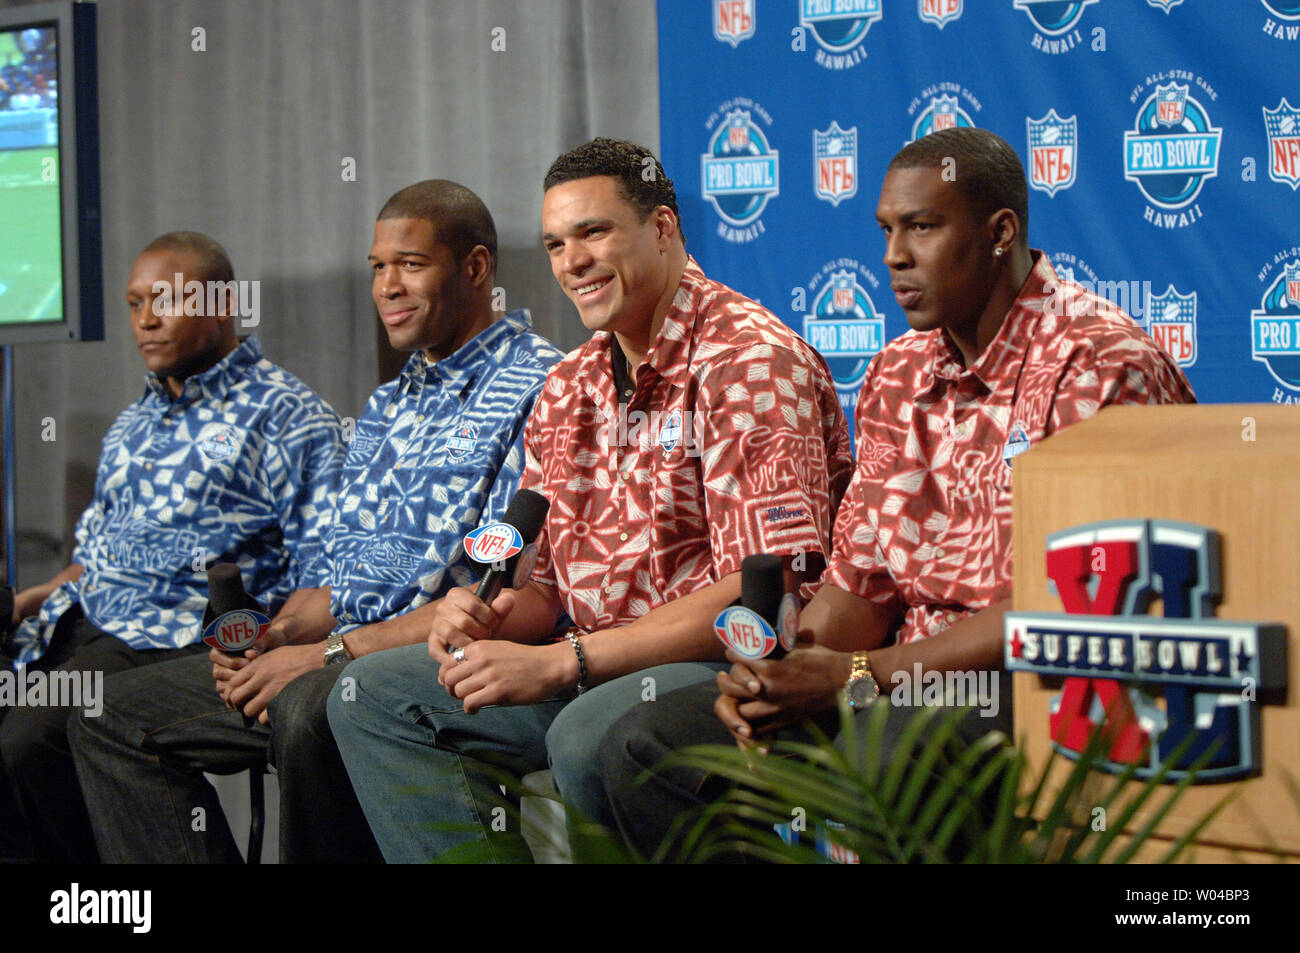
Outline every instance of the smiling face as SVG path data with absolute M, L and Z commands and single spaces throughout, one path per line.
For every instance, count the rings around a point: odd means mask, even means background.
M 910 326 L 919 332 L 944 327 L 955 339 L 975 341 L 977 329 L 993 297 L 997 273 L 993 251 L 998 232 L 993 219 L 981 220 L 972 213 L 964 196 L 934 168 L 921 167 L 892 169 L 884 179 L 876 216 L 886 240 L 884 262 L 891 272 L 891 286 Z
M 577 309 L 582 322 L 589 330 L 617 332 L 635 339 L 644 338 L 654 323 L 656 312 L 677 286 L 671 275 L 669 249 L 676 238 L 676 221 L 668 207 L 660 206 L 644 218 L 620 194 L 614 177 L 594 176 L 557 184 L 545 192 L 542 211 L 543 240 L 556 280 Z
M 373 245 L 368 257 L 372 270 L 372 296 L 391 345 L 399 351 L 421 350 L 432 363 L 452 354 L 471 337 L 475 330 L 470 281 L 451 249 L 437 240 L 433 223 L 421 218 L 389 218 L 376 221 Z
M 237 345 L 228 316 L 185 314 L 185 284 L 192 280 L 204 281 L 206 277 L 196 256 L 188 252 L 159 250 L 141 254 L 135 261 L 127 286 L 126 295 L 132 330 L 147 368 L 165 381 L 173 394 L 179 394 L 181 384 L 187 377 L 209 369 Z M 167 285 L 169 301 L 153 291 L 157 283 Z M 181 295 L 177 300 L 175 284 L 177 274 L 181 274 Z

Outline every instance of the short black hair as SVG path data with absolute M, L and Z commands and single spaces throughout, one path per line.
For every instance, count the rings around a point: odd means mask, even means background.
M 678 220 L 678 232 L 684 242 L 675 188 L 658 159 L 650 150 L 629 141 L 598 137 L 558 157 L 551 165 L 544 178 L 543 192 L 565 182 L 598 176 L 608 176 L 615 179 L 620 194 L 637 212 L 643 222 L 659 206 L 667 206 Z
M 470 189 L 449 180 L 434 179 L 419 182 L 402 189 L 389 198 L 378 215 L 378 220 L 397 218 L 423 219 L 431 223 L 437 241 L 451 250 L 457 262 L 461 262 L 479 244 L 489 252 L 491 272 L 495 273 L 497 262 L 497 233 L 492 215 L 479 197 Z
M 1019 217 L 1022 242 L 1027 243 L 1028 223 L 1028 190 L 1023 167 L 1014 149 L 1001 137 L 990 131 L 972 127 L 955 127 L 934 132 L 908 144 L 893 157 L 886 170 L 914 168 L 944 168 L 946 159 L 954 162 L 953 184 L 966 199 L 972 214 L 983 218 L 1003 208 L 1009 208 Z
M 199 264 L 202 274 L 187 276 L 191 279 L 230 282 L 234 281 L 233 267 L 226 251 L 221 244 L 206 234 L 194 231 L 172 231 L 156 237 L 142 250 L 141 254 L 156 252 L 180 252 L 192 255 Z

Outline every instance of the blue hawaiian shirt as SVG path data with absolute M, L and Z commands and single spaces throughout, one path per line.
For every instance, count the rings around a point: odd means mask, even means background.
M 238 562 L 246 589 L 274 613 L 293 589 L 308 585 L 303 573 L 316 563 L 322 535 L 332 516 L 333 491 L 343 448 L 341 422 L 330 406 L 298 379 L 265 359 L 257 339 L 251 336 L 213 367 L 184 381 L 181 395 L 173 399 L 160 379 L 150 374 L 144 395 L 119 416 L 103 440 L 93 500 L 78 522 L 72 561 L 85 569 L 79 581 L 62 584 L 15 633 L 15 662 L 21 666 L 42 656 L 59 618 L 78 602 L 90 623 L 140 649 L 181 647 L 198 640 L 207 597 L 206 567 L 217 561 Z
M 431 364 L 422 352 L 414 353 L 398 377 L 375 390 L 350 442 L 341 473 L 334 522 L 327 532 L 316 584 L 331 586 L 331 611 L 341 632 L 380 621 L 437 599 L 453 587 L 473 584 L 480 574 L 464 553 L 463 537 L 483 522 L 501 518 L 514 494 L 524 466 L 523 429 L 550 367 L 562 358 L 561 351 L 533 331 L 528 311 L 519 308 L 500 318 L 449 357 Z

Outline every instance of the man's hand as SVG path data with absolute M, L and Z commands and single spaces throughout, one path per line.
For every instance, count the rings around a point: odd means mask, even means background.
M 578 677 L 576 654 L 568 641 L 539 646 L 525 645 L 503 640 L 478 640 L 463 645 L 463 661 L 457 662 L 452 654 L 430 639 L 430 654 L 440 665 L 439 682 L 454 696 L 463 700 L 465 713 L 472 714 L 485 705 L 524 705 L 548 700 L 565 688 L 576 684 Z
M 15 625 L 28 617 L 36 614 L 49 594 L 46 586 L 35 586 L 18 592 L 14 597 L 12 621 Z
M 250 718 L 256 717 L 262 724 L 270 724 L 266 708 L 288 682 L 302 674 L 324 667 L 324 647 L 322 643 L 306 645 L 285 645 L 250 659 L 232 660 L 242 663 L 237 671 L 233 672 L 228 680 L 227 703 L 242 710 Z M 257 652 L 251 648 L 246 654 Z
M 490 607 L 477 597 L 475 590 L 463 587 L 450 590 L 439 604 L 431 626 L 428 640 L 430 656 L 442 663 L 440 655 L 450 657 L 448 653 L 476 641 L 493 639 L 516 604 L 517 595 L 512 589 L 503 589 Z
M 726 658 L 734 663 L 730 672 L 718 672 L 717 681 L 721 694 L 715 703 L 715 712 L 742 746 L 759 737 L 834 707 L 852 668 L 852 655 L 801 641 L 784 659 L 746 659 L 729 649 Z
M 210 648 L 210 658 L 213 663 L 213 674 L 218 694 L 230 705 L 229 695 L 231 678 L 251 661 L 273 649 L 289 644 L 291 640 L 293 616 L 281 615 L 269 625 L 266 632 L 249 648 L 244 651 L 242 656 L 230 654 L 214 648 Z

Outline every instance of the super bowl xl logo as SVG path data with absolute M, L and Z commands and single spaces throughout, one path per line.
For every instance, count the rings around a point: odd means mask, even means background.
M 909 103 L 908 114 L 913 118 L 912 141 L 934 132 L 956 127 L 972 127 L 976 125 L 970 113 L 960 104 L 963 98 L 977 113 L 981 107 L 971 94 L 956 83 L 943 82 L 924 88 L 920 95 Z
M 918 15 L 921 21 L 935 24 L 941 31 L 947 23 L 958 19 L 962 16 L 964 0 L 918 0 Z
M 1034 48 L 1050 54 L 1064 53 L 1083 42 L 1080 32 L 1076 27 L 1086 8 L 1098 0 L 1015 0 L 1013 8 L 1023 10 L 1037 29 L 1031 44 Z
M 1031 167 L 1030 186 L 1053 197 L 1058 190 L 1068 188 L 1074 184 L 1076 179 L 1077 139 L 1077 116 L 1073 115 L 1063 120 L 1052 107 L 1047 115 L 1037 120 L 1026 118 Z
M 1281 257 L 1282 266 L 1262 295 L 1259 309 L 1250 312 L 1252 359 L 1263 363 L 1276 381 L 1292 392 L 1300 392 L 1300 257 L 1291 258 Z M 1298 403 L 1300 399 L 1278 391 L 1272 396 L 1276 403 Z M 1265 281 L 1272 266 L 1271 262 L 1260 274 Z M 1292 249 L 1292 254 L 1300 254 L 1300 249 Z
M 817 198 L 828 201 L 835 207 L 843 200 L 854 196 L 857 192 L 857 127 L 842 130 L 834 120 L 825 131 L 814 130 L 815 193 Z
M 1147 293 L 1145 329 L 1161 348 L 1182 367 L 1189 367 L 1195 364 L 1197 356 L 1197 293 L 1193 291 L 1187 295 L 1179 294 L 1171 284 L 1162 295 L 1152 295 L 1148 287 Z
M 1262 28 L 1265 33 L 1275 38 L 1293 41 L 1300 37 L 1300 24 L 1295 23 L 1300 19 L 1300 0 L 1259 0 L 1269 13 L 1285 22 L 1277 22 L 1267 16 Z
M 779 194 L 779 155 L 771 146 L 764 130 L 753 118 L 757 116 L 770 128 L 771 118 L 761 106 L 746 98 L 738 98 L 722 104 L 708 119 L 705 127 L 712 132 L 706 153 L 701 156 L 702 195 L 712 203 L 722 221 L 717 225 L 717 234 L 726 241 L 740 243 L 752 241 L 766 231 L 760 218 L 769 200 Z
M 810 31 L 820 48 L 815 55 L 816 62 L 825 68 L 837 70 L 849 68 L 868 58 L 863 43 L 871 25 L 882 18 L 882 0 L 798 0 L 800 26 Z
M 826 263 L 813 278 L 808 287 L 808 294 L 811 304 L 803 319 L 802 336 L 823 355 L 831 372 L 846 417 L 852 422 L 860 388 L 870 361 L 885 345 L 885 321 L 873 303 L 867 288 L 879 289 L 879 280 L 855 259 L 839 258 Z
M 1196 781 L 1224 781 L 1249 775 L 1260 768 L 1259 694 L 1283 689 L 1286 669 L 1284 626 L 1216 619 L 1212 608 L 1222 595 L 1219 537 L 1214 530 L 1194 524 L 1159 520 L 1120 520 L 1085 525 L 1048 536 L 1047 573 L 1066 613 L 1008 613 L 1005 619 L 1004 661 L 1006 669 L 1065 679 L 1050 713 L 1050 734 L 1056 749 L 1074 759 L 1100 730 L 1104 767 L 1117 773 L 1133 766 L 1138 777 L 1152 777 L 1165 765 L 1164 782 L 1178 782 L 1203 757 Z M 1163 604 L 1164 617 L 1145 615 L 1158 597 Z
M 1136 183 L 1143 195 L 1154 207 L 1148 206 L 1144 213 L 1145 220 L 1161 228 L 1182 228 L 1203 217 L 1199 206 L 1194 204 L 1205 180 L 1216 176 L 1222 130 L 1212 126 L 1209 116 L 1198 100 L 1190 95 L 1190 84 L 1171 82 L 1156 87 L 1138 109 L 1134 129 L 1124 134 L 1124 158 L 1125 178 Z M 1191 78 L 1185 71 L 1173 71 L 1175 75 Z
M 1300 111 L 1290 105 L 1285 96 L 1273 110 L 1264 107 L 1263 113 L 1269 145 L 1269 177 L 1274 181 L 1289 185 L 1295 191 L 1300 185 Z
M 730 43 L 734 47 L 755 35 L 755 0 L 713 0 L 713 35 L 718 41 Z

